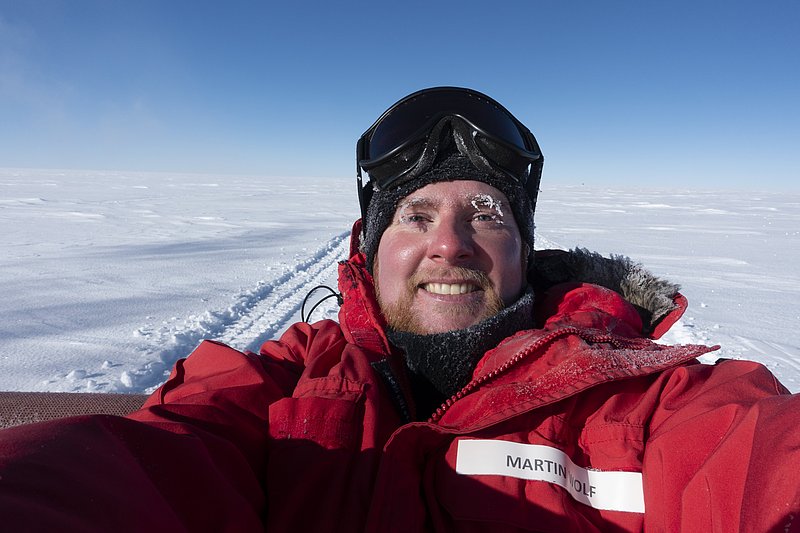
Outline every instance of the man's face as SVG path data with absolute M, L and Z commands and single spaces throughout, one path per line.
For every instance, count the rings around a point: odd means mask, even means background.
M 476 181 L 453 181 L 430 184 L 419 189 L 400 201 L 391 223 L 382 235 L 375 260 L 375 283 L 379 304 L 390 325 L 397 330 L 427 334 L 466 328 L 496 313 L 517 300 L 526 284 L 526 267 L 521 236 L 508 201 L 504 194 L 490 185 Z

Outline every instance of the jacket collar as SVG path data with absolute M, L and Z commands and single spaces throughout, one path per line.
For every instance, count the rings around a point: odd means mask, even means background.
M 556 305 L 566 287 L 574 288 L 575 284 L 589 284 L 601 286 L 608 291 L 600 302 L 592 302 L 594 307 L 609 304 L 602 309 L 613 319 L 619 319 L 633 329 L 632 333 L 655 339 L 661 337 L 686 312 L 687 300 L 679 291 L 679 286 L 655 276 L 641 265 L 624 256 L 612 256 L 608 258 L 584 249 L 576 249 L 571 251 L 555 250 L 537 251 L 530 281 L 537 294 L 537 318 L 540 325 L 564 316 L 565 310 Z M 339 288 L 344 300 L 339 316 L 341 326 L 348 341 L 382 354 L 390 353 L 390 344 L 385 335 L 385 322 L 376 300 L 372 275 L 367 271 L 365 256 L 360 251 L 361 220 L 357 220 L 352 228 L 349 259 L 339 264 Z
M 347 341 L 357 345 L 376 355 L 375 362 L 391 352 L 390 344 L 385 334 L 386 324 L 377 302 L 374 289 L 374 279 L 367 269 L 365 255 L 359 251 L 359 236 L 361 232 L 361 222 L 359 218 L 353 226 L 350 245 L 350 259 L 340 262 L 338 271 L 339 275 L 338 282 L 339 290 L 342 296 L 342 303 L 339 313 L 340 326 Z
M 543 292 L 557 285 L 565 283 L 587 283 L 606 288 L 620 295 L 639 315 L 642 321 L 641 332 L 644 336 L 655 339 L 660 338 L 680 317 L 686 309 L 687 301 L 680 293 L 678 285 L 658 277 L 638 263 L 625 256 L 615 255 L 606 258 L 597 253 L 578 248 L 569 251 L 559 250 L 537 251 L 531 283 L 537 288 L 537 292 Z
M 487 354 L 484 365 L 477 371 L 472 382 L 435 413 L 430 421 L 456 432 L 475 431 L 536 408 L 546 406 L 575 395 L 598 385 L 631 378 L 649 376 L 694 360 L 699 356 L 718 348 L 692 345 L 670 346 L 660 345 L 643 338 L 629 339 L 597 330 L 565 326 L 554 329 L 533 330 L 520 333 Z M 470 394 L 480 389 L 480 394 Z
M 458 431 L 468 427 L 476 428 L 567 397 L 606 381 L 651 374 L 681 364 L 713 349 L 699 346 L 668 347 L 655 344 L 643 337 L 657 338 L 676 322 L 686 308 L 686 300 L 680 294 L 676 285 L 660 280 L 628 258 L 620 257 L 605 258 L 585 250 L 561 251 L 537 251 L 535 274 L 537 329 L 518 332 L 485 354 L 476 367 L 472 381 L 447 403 L 447 407 L 434 414 L 431 420 Z M 375 298 L 373 280 L 365 265 L 365 259 L 358 249 L 359 221 L 353 228 L 350 259 L 339 264 L 339 284 L 344 301 L 339 313 L 340 325 L 347 341 L 361 347 L 373 365 L 389 364 L 392 348 L 385 334 L 386 325 Z M 471 401 L 455 401 L 466 396 L 480 387 L 482 401 L 508 401 L 506 410 L 498 411 L 475 408 Z M 585 341 L 568 350 L 547 350 L 549 345 L 568 338 Z M 504 372 L 514 372 L 513 379 L 494 380 Z M 524 360 L 535 364 L 518 364 Z

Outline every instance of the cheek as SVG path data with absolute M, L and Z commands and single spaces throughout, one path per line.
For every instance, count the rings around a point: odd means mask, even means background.
M 386 303 L 394 302 L 404 290 L 405 283 L 416 270 L 420 261 L 419 246 L 415 246 L 410 240 L 402 235 L 393 234 L 387 230 L 381 238 L 376 257 L 376 277 L 375 282 L 379 289 L 382 300 Z
M 513 237 L 499 241 L 494 241 L 489 251 L 493 265 L 490 277 L 497 288 L 500 296 L 507 306 L 514 302 L 527 282 L 523 266 L 524 262 L 522 241 Z

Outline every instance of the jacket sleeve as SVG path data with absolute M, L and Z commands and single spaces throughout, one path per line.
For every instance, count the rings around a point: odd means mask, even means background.
M 761 364 L 742 361 L 724 361 L 715 365 L 694 365 L 677 369 L 665 384 L 659 406 L 651 420 L 650 435 L 645 447 L 643 474 L 645 486 L 645 530 L 682 531 L 800 531 L 800 396 L 791 395 Z
M 124 418 L 96 415 L 21 426 L 0 431 L 0 513 L 4 529 L 34 531 L 77 530 L 146 530 L 260 530 L 266 510 L 263 488 L 269 438 L 268 405 L 292 392 L 319 330 L 305 325 L 292 329 L 279 341 L 270 343 L 261 355 L 241 352 L 209 340 L 201 344 L 189 358 L 177 362 L 167 381 L 149 398 L 142 409 Z

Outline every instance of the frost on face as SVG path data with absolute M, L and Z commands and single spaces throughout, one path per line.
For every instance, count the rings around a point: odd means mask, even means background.
M 502 223 L 502 218 L 504 217 L 502 201 L 495 198 L 489 194 L 477 194 L 471 198 L 470 203 L 476 210 L 487 209 L 493 210 L 497 216 L 498 222 Z
M 497 224 L 504 224 L 504 219 L 503 201 L 487 193 L 479 193 L 477 194 L 468 194 L 460 198 L 440 199 L 425 197 L 412 197 L 400 203 L 396 209 L 395 220 L 402 222 L 408 221 L 421 211 L 439 212 L 443 209 L 463 209 L 470 205 L 477 214 L 489 215 Z
M 396 209 L 396 219 L 402 221 L 406 219 L 408 210 L 414 209 L 422 207 L 427 207 L 431 202 L 425 198 L 412 198 L 402 202 Z

